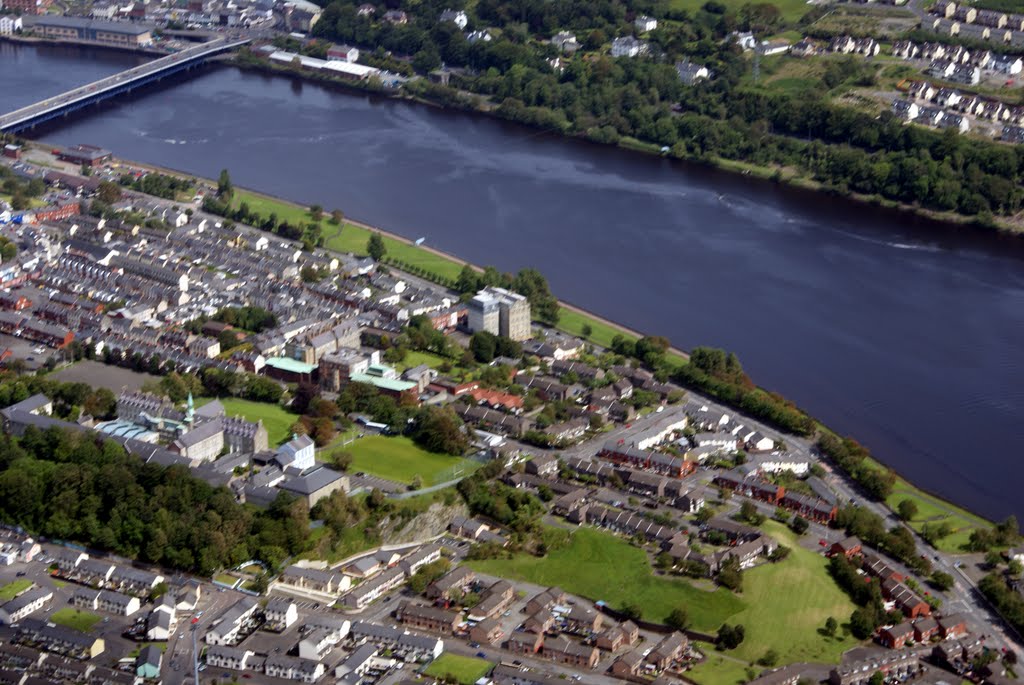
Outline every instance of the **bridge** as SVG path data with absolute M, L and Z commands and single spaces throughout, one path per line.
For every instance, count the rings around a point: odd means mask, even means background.
M 34 104 L 0 116 L 0 132 L 17 133 L 92 105 L 180 72 L 194 68 L 214 56 L 234 49 L 249 42 L 248 39 L 229 41 L 220 37 L 211 41 L 190 47 L 179 52 L 154 60 L 143 65 L 105 78 Z

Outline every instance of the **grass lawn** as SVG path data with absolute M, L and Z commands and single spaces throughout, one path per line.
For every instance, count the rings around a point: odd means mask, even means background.
M 494 665 L 487 661 L 478 658 L 461 656 L 450 653 L 445 653 L 432 662 L 423 672 L 427 675 L 436 678 L 450 678 L 462 685 L 472 685 L 491 670 Z
M 48 620 L 54 624 L 61 625 L 82 632 L 89 632 L 94 625 L 101 620 L 101 617 L 95 614 L 71 608 L 63 608 L 51 615 Z
M 393 238 L 386 235 L 382 235 L 386 250 L 386 255 L 406 265 L 417 266 L 429 272 L 447 279 L 457 279 L 463 267 L 460 263 L 416 246 Z M 328 249 L 359 255 L 367 255 L 367 243 L 372 231 L 362 227 L 346 223 L 339 233 L 337 227 L 329 226 L 324 227 L 325 245 Z
M 443 364 L 446 360 L 445 358 L 435 354 L 427 352 L 413 350 L 406 353 L 405 359 L 400 363 L 395 366 L 399 371 L 403 371 L 424 364 L 432 368 L 436 368 Z
M 297 205 L 236 188 L 233 195 L 232 207 L 237 209 L 243 201 L 247 204 L 251 210 L 267 218 L 272 213 L 276 214 L 279 221 L 285 221 L 293 225 L 304 225 L 313 221 L 308 209 Z M 329 231 L 333 226 L 325 225 L 324 230 Z
M 567 309 L 563 307 L 560 311 L 558 329 L 587 340 L 602 347 L 609 347 L 613 338 L 618 335 L 629 338 L 634 338 L 607 324 L 603 323 L 577 311 Z M 582 331 L 584 325 L 589 325 L 593 332 L 588 336 L 584 336 Z
M 221 584 L 225 585 L 229 587 L 233 587 L 237 583 L 239 579 L 234 576 L 222 573 L 214 576 L 213 580 Z
M 948 553 L 962 553 L 974 529 L 991 527 L 991 523 L 980 517 L 952 504 L 928 494 L 912 485 L 902 478 L 897 477 L 892 493 L 885 502 L 895 512 L 900 502 L 909 499 L 917 505 L 919 514 L 909 523 L 914 530 L 920 531 L 926 523 L 948 523 L 955 532 L 937 543 L 938 549 Z
M 726 590 L 720 589 L 710 592 L 698 589 L 685 580 L 654 576 L 644 551 L 611 534 L 588 528 L 581 528 L 574 532 L 570 545 L 541 558 L 520 554 L 509 560 L 504 559 L 469 562 L 470 566 L 480 572 L 513 578 L 546 586 L 556 585 L 571 593 L 580 595 L 595 601 L 602 600 L 615 609 L 634 603 L 647 620 L 663 622 L 673 608 L 685 606 L 695 629 L 713 632 L 724 622 L 745 608 L 745 602 Z
M 19 594 L 30 588 L 34 583 L 30 580 L 23 578 L 8 583 L 0 588 L 0 602 L 6 602 L 13 599 Z
M 784 526 L 769 520 L 763 526 L 766 533 L 791 550 L 789 557 L 781 563 L 761 565 L 745 572 L 742 595 L 746 608 L 730 618 L 730 623 L 742 623 L 746 629 L 746 640 L 736 650 L 729 652 L 730 656 L 754 662 L 770 648 L 777 652 L 780 664 L 803 661 L 837 663 L 842 653 L 858 644 L 854 638 L 841 633 L 835 638 L 827 638 L 817 632 L 831 615 L 841 623 L 846 623 L 855 606 L 827 574 L 825 558 L 800 546 L 796 536 Z
M 349 472 L 363 472 L 401 483 L 410 483 L 415 476 L 419 475 L 425 487 L 457 477 L 467 475 L 479 467 L 478 462 L 446 455 L 430 453 L 420 448 L 407 437 L 389 437 L 374 435 L 358 439 L 344 448 L 354 456 Z M 460 468 L 462 473 L 455 474 Z
M 802 17 L 812 7 L 803 0 L 773 0 L 772 4 L 776 6 L 787 21 L 793 21 Z M 705 4 L 705 0 L 671 0 L 670 5 L 675 9 L 682 9 L 692 13 L 696 12 Z M 728 9 L 734 11 L 740 9 L 743 5 L 748 4 L 748 0 L 720 0 Z
M 298 420 L 298 416 L 288 411 L 279 405 L 249 401 L 237 398 L 220 398 L 220 402 L 224 407 L 228 416 L 241 416 L 250 421 L 262 420 L 264 426 L 267 430 L 269 443 L 273 447 L 289 439 L 291 435 L 290 427 Z M 197 407 L 208 402 L 213 398 L 204 398 L 196 401 Z

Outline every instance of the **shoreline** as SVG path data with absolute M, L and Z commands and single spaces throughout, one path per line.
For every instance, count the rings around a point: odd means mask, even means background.
M 237 53 L 222 61 L 239 69 L 292 78 L 305 82 L 337 87 L 350 92 L 415 103 L 446 111 L 453 111 L 476 115 L 522 126 L 536 131 L 604 147 L 614 147 L 619 149 L 696 165 L 775 184 L 780 184 L 799 191 L 840 198 L 859 205 L 872 206 L 945 224 L 949 228 L 968 228 L 1013 237 L 1024 237 L 1024 223 L 1013 221 L 1014 217 L 1003 217 L 992 215 L 992 223 L 985 223 L 979 218 L 951 212 L 942 212 L 881 197 L 849 192 L 840 192 L 806 176 L 786 173 L 783 168 L 760 165 L 744 161 L 718 157 L 700 157 L 693 155 L 679 157 L 663 153 L 657 144 L 626 137 L 620 138 L 616 143 L 604 143 L 592 140 L 582 133 L 563 133 L 548 129 L 540 129 L 527 123 L 515 121 L 501 116 L 498 108 L 477 105 L 463 107 L 435 102 L 429 99 L 398 90 L 364 88 L 357 83 L 340 78 L 291 69 L 272 64 L 257 56 L 241 59 Z M 479 98 L 476 94 L 456 91 L 468 97 Z
M 414 240 L 393 232 L 345 215 L 343 222 L 371 232 L 375 232 L 414 248 L 425 251 L 460 265 L 467 265 L 479 273 L 483 272 L 484 268 L 448 252 L 424 244 L 416 245 Z M 645 334 L 620 323 L 606 318 L 601 315 L 558 298 L 559 306 L 565 309 L 583 315 L 624 334 L 638 338 L 644 337 Z M 159 173 L 181 177 L 193 178 L 215 187 L 217 183 L 210 179 L 162 166 L 114 157 L 120 162 Z M 243 191 L 254 196 L 264 198 L 306 211 L 308 208 L 291 200 L 260 191 L 239 187 Z M 668 351 L 685 359 L 689 358 L 689 352 L 675 347 L 670 347 Z M 333 251 L 326 247 L 321 249 Z
M 105 49 L 121 53 L 140 55 L 159 58 L 172 54 L 152 48 L 134 48 L 84 40 L 56 39 L 12 34 L 0 36 L 0 42 L 8 42 L 23 45 L 39 45 L 55 47 L 69 47 L 101 49 Z
M 911 479 L 879 460 L 876 454 L 871 457 L 881 467 L 892 472 L 906 483 L 914 490 L 949 507 L 953 513 L 949 514 L 955 519 L 970 524 L 963 516 L 972 517 L 991 526 L 996 523 L 965 505 L 917 484 Z M 424 245 L 415 245 L 413 240 L 367 223 L 351 218 L 346 215 L 343 222 L 368 231 L 378 232 L 383 236 L 463 265 L 468 265 L 478 271 L 483 271 L 482 267 L 445 251 Z M 559 299 L 560 306 L 568 310 L 580 313 L 624 333 L 638 338 L 644 336 L 641 332 L 580 307 Z M 194 179 L 212 186 L 217 184 L 213 181 L 201 176 L 157 165 L 115 158 L 120 162 L 159 173 Z M 238 187 L 237 189 L 253 196 L 264 198 L 303 211 L 308 211 L 308 207 L 287 199 L 269 193 Z M 671 346 L 669 351 L 688 359 L 689 355 L 686 351 Z M 835 433 L 819 421 L 819 429 Z M 332 252 L 337 252 L 328 248 L 320 248 Z M 885 501 L 880 501 L 882 505 L 888 507 Z M 954 554 L 964 554 L 962 550 Z M 569 333 L 577 337 L 583 337 Z

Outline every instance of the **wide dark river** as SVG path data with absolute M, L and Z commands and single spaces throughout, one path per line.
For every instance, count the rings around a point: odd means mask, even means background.
M 879 458 L 924 487 L 991 517 L 1024 516 L 1024 356 L 1024 242 L 953 228 L 704 168 L 553 137 L 484 118 L 344 93 L 284 78 L 212 68 L 79 115 L 39 133 L 46 141 L 105 145 L 118 155 L 211 177 L 228 167 L 236 184 L 307 203 L 316 203 L 480 263 L 511 271 L 530 265 L 546 274 L 557 296 L 645 332 L 667 335 L 676 346 L 712 345 L 735 350 L 756 381 L 795 400 L 829 425 L 868 444 Z M 0 110 L 7 111 L 135 63 L 135 58 L 114 53 L 0 46 Z

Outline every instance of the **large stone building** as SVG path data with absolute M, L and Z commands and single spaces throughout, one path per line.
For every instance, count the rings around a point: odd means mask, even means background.
M 32 22 L 30 26 L 35 33 L 46 38 L 62 40 L 81 40 L 127 47 L 144 47 L 153 43 L 151 27 L 138 24 L 105 21 L 74 17 L 56 16 L 42 16 Z
M 481 290 L 468 302 L 468 326 L 474 332 L 485 331 L 520 341 L 529 339 L 531 335 L 531 313 L 530 304 L 526 297 L 502 288 L 488 286 Z

